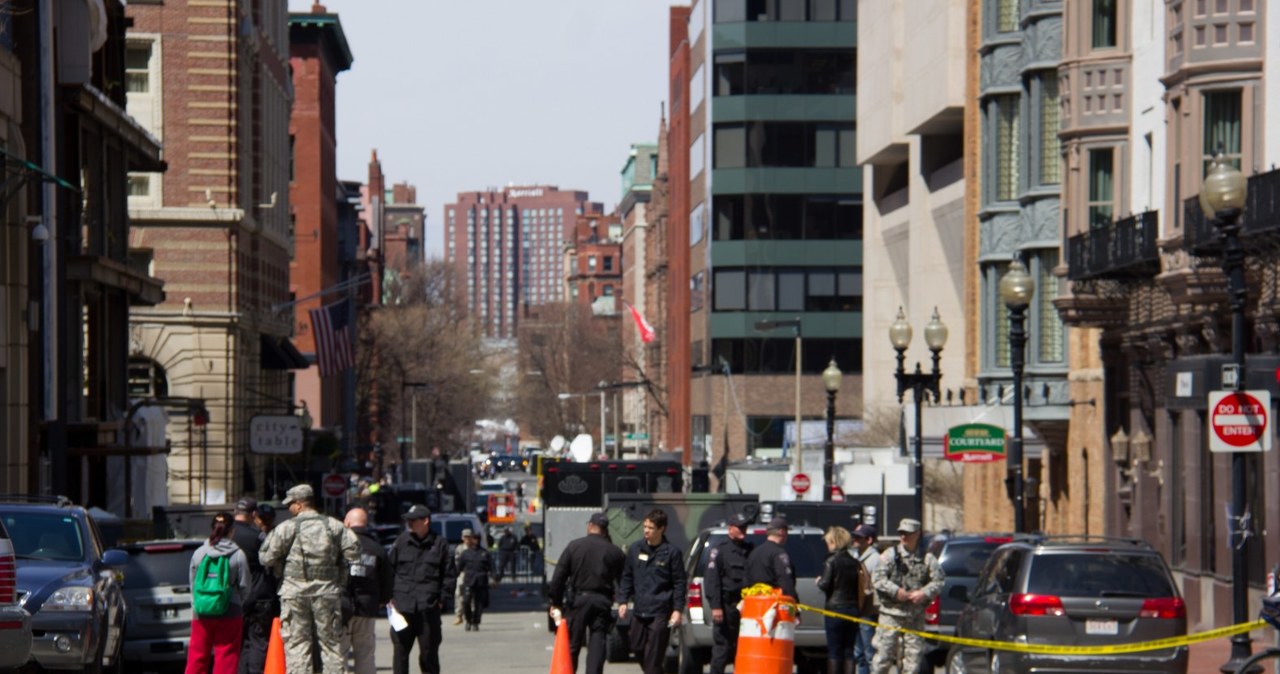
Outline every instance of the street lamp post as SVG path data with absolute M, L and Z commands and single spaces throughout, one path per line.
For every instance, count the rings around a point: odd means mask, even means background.
M 824 465 L 823 469 L 824 485 L 824 491 L 823 498 L 824 502 L 831 502 L 833 490 L 834 444 L 835 400 L 840 387 L 843 374 L 832 357 L 828 366 L 822 373 L 822 378 L 827 395 L 826 439 L 824 449 Z
M 1019 533 L 1026 531 L 1025 514 L 1025 481 L 1023 471 L 1023 437 L 1022 408 L 1023 388 L 1022 381 L 1027 337 L 1025 329 L 1025 314 L 1035 291 L 1035 281 L 1028 273 L 1022 261 L 1015 258 L 999 284 L 1000 294 L 1009 311 L 1010 323 L 1009 339 L 1013 394 L 1013 431 L 1008 459 L 1006 484 L 1009 488 L 1014 509 L 1014 532 Z
M 1236 390 L 1245 390 L 1247 379 L 1245 365 L 1245 311 L 1247 296 L 1244 274 L 1244 251 L 1240 243 L 1241 224 L 1239 219 L 1243 209 L 1247 186 L 1244 176 L 1219 153 L 1212 161 L 1199 196 L 1199 201 L 1205 216 L 1211 219 L 1220 236 L 1222 248 L 1222 268 L 1226 276 L 1232 319 L 1232 361 L 1237 369 Z M 1247 622 L 1248 547 L 1251 538 L 1245 528 L 1242 516 L 1246 508 L 1246 489 L 1247 469 L 1244 452 L 1232 452 L 1232 583 L 1233 617 L 1236 624 Z M 1251 655 L 1251 639 L 1247 633 L 1233 635 L 1230 659 L 1219 668 L 1223 672 L 1235 672 Z
M 793 471 L 796 475 L 802 472 L 801 446 L 801 385 L 802 363 L 802 345 L 801 320 L 799 316 L 791 319 L 773 320 L 759 320 L 755 322 L 754 326 L 757 331 L 767 331 L 783 327 L 792 327 L 794 331 L 795 347 L 795 440 L 793 464 Z
M 930 321 L 925 327 L 925 342 L 932 354 L 932 371 L 928 373 L 923 372 L 920 363 L 916 363 L 915 371 L 910 373 L 905 370 L 905 352 L 912 339 L 913 331 L 905 316 L 905 311 L 900 306 L 897 318 L 890 328 L 889 335 L 891 343 L 897 354 L 897 367 L 896 371 L 898 400 L 902 403 L 906 390 L 912 390 L 915 409 L 914 467 L 915 495 L 915 508 L 917 516 L 924 522 L 923 486 L 924 478 L 922 451 L 922 404 L 927 394 L 932 394 L 936 403 L 940 397 L 940 356 L 948 335 L 948 330 L 941 321 L 936 306 Z

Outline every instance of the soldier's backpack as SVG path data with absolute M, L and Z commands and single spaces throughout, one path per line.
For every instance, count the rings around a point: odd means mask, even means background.
M 201 561 L 196 572 L 192 589 L 192 607 L 195 615 L 205 617 L 216 617 L 225 615 L 230 605 L 232 586 L 230 578 L 230 566 L 228 556 L 215 556 L 207 554 Z

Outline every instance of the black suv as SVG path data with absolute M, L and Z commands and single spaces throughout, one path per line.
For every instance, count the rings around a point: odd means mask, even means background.
M 31 616 L 33 637 L 31 657 L 43 670 L 74 670 L 97 673 L 105 667 L 120 668 L 126 616 L 120 569 L 127 561 L 127 555 L 119 550 L 104 551 L 100 530 L 87 511 L 63 498 L 40 501 L 32 497 L 0 501 L 0 517 L 11 538 L 17 563 L 16 581 L 19 601 Z
M 926 550 L 935 556 L 945 575 L 945 581 L 941 592 L 926 609 L 926 631 L 954 637 L 956 623 L 966 603 L 960 599 L 962 593 L 970 593 L 987 561 L 995 550 L 1002 545 L 1013 541 L 1030 539 L 1030 535 L 995 532 L 991 533 L 963 533 L 944 531 L 931 537 Z M 943 665 L 950 645 L 936 641 L 926 641 L 926 653 L 921 665 L 920 674 L 926 674 Z

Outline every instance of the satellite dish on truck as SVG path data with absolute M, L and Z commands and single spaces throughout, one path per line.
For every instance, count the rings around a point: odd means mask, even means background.
M 593 457 L 593 440 L 591 436 L 587 434 L 580 434 L 574 438 L 569 447 L 569 453 L 573 460 L 577 462 L 589 462 Z
M 560 435 L 556 435 L 551 440 L 549 446 L 552 452 L 559 454 L 564 448 L 567 443 L 566 439 Z

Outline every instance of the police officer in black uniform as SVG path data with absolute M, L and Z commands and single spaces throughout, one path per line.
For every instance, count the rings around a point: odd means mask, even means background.
M 733 661 L 735 655 L 740 621 L 740 613 L 737 607 L 741 597 L 741 590 L 745 586 L 747 558 L 755 546 L 746 540 L 746 531 L 749 521 L 745 516 L 735 515 L 727 521 L 728 537 L 710 551 L 703 582 L 704 602 L 712 613 L 713 643 L 710 667 L 710 674 L 723 674 L 726 664 Z
M 623 551 L 611 542 L 608 531 L 609 520 L 604 513 L 595 513 L 590 516 L 587 526 L 587 535 L 569 542 L 561 556 L 549 586 L 549 598 L 553 617 L 566 609 L 566 593 L 572 600 L 567 613 L 571 658 L 576 673 L 579 653 L 585 641 L 588 649 L 587 674 L 602 674 L 605 662 L 607 633 L 613 628 L 612 607 L 613 597 L 626 560 Z
M 749 555 L 746 567 L 746 587 L 762 583 L 781 589 L 786 596 L 797 598 L 794 570 L 784 547 L 788 536 L 788 524 L 784 516 L 776 516 L 768 523 L 766 531 L 767 540 L 758 545 Z

